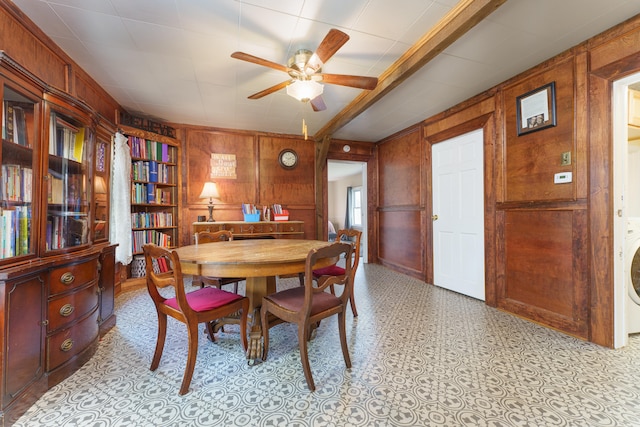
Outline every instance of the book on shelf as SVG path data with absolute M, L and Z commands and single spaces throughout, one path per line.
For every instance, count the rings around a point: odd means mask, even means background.
M 31 216 L 31 211 L 25 207 L 21 207 L 18 211 L 18 255 L 25 255 L 29 253 L 29 240 L 30 236 Z
M 3 125 L 4 123 L 3 132 L 3 137 L 5 140 L 12 141 L 14 140 L 14 116 L 13 103 L 10 101 L 5 101 L 3 111 Z
M 6 164 L 1 167 L 2 181 L 1 197 L 3 201 L 15 201 L 29 203 L 32 201 L 33 185 L 33 172 L 31 168 L 23 167 L 19 165 L 11 164 Z
M 80 163 L 83 161 L 84 141 L 85 130 L 82 126 L 75 135 L 73 142 L 73 153 L 71 159 L 75 161 Z
M 49 204 L 62 204 L 64 200 L 64 182 L 62 178 L 58 178 L 50 173 L 48 183 L 48 198 L 47 200 Z
M 14 108 L 14 135 L 13 142 L 19 145 L 23 146 L 27 146 L 27 140 L 26 131 L 27 133 L 26 116 L 25 111 L 23 107 L 16 105 Z
M 34 121 L 33 104 L 22 102 L 5 100 L 3 106 L 3 137 L 4 139 L 25 147 L 32 147 L 33 139 L 33 131 Z
M 160 182 L 158 180 L 158 163 L 155 161 L 150 161 L 149 163 L 148 161 L 149 170 L 148 181 L 154 183 Z
M 105 229 L 106 223 L 106 221 L 102 220 L 97 220 L 95 223 L 94 229 L 94 233 L 97 235 L 98 234 Z
M 3 209 L 0 218 L 0 258 L 6 258 L 28 254 L 30 250 L 31 212 L 31 208 L 27 206 L 17 206 L 10 209 Z
M 150 183 L 148 184 L 147 185 L 147 192 L 146 203 L 147 203 L 151 204 L 156 203 L 155 194 L 155 185 Z
M 1 226 L 2 234 L 0 243 L 2 247 L 2 258 L 9 258 L 15 256 L 15 231 L 14 225 L 16 214 L 15 216 L 16 211 L 13 209 L 3 209 L 1 218 L 2 222 Z
M 169 148 L 167 144 L 162 144 L 162 150 L 161 148 L 162 155 L 161 153 L 161 158 L 163 162 L 170 162 L 169 149 L 167 148 Z
M 53 113 L 50 122 L 50 133 L 49 154 L 64 158 L 81 162 L 84 148 L 84 128 L 79 128 L 68 122 Z M 76 156 L 79 156 L 79 160 L 76 160 Z

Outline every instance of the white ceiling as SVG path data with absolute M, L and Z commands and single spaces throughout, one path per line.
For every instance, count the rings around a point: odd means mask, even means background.
M 248 100 L 247 96 L 286 80 L 288 76 L 279 71 L 230 58 L 232 52 L 241 51 L 283 64 L 299 48 L 315 49 L 330 28 L 337 28 L 350 35 L 350 40 L 322 67 L 325 73 L 364 75 L 378 77 L 455 5 L 457 0 L 31 0 L 13 0 L 19 7 L 129 112 L 159 121 L 300 135 L 302 119 L 306 120 L 311 136 L 342 110 L 361 90 L 326 84 L 323 97 L 328 110 L 318 112 L 286 95 L 285 89 L 258 100 Z M 336 138 L 366 141 L 377 141 L 463 101 L 639 13 L 640 0 L 508 0 L 505 4 L 406 81 L 351 122 L 332 135 Z

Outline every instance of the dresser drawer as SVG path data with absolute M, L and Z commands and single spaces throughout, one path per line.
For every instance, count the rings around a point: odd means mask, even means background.
M 58 298 L 50 299 L 48 306 L 48 332 L 55 331 L 68 325 L 90 312 L 98 306 L 98 287 L 97 282 L 93 284 L 70 294 Z
M 284 222 L 282 223 L 278 223 L 278 231 L 281 232 L 286 233 L 293 232 L 300 233 L 304 231 L 303 229 L 304 223 L 300 222 Z
M 228 226 L 228 230 L 229 229 L 235 234 L 253 234 L 272 233 L 276 231 L 276 226 L 271 223 L 242 223 Z
M 204 231 L 207 232 L 215 232 L 223 229 L 223 227 L 218 223 L 213 222 L 211 223 L 197 223 L 193 225 L 193 230 L 194 234 L 200 232 Z
M 50 295 L 55 295 L 59 293 L 67 292 L 71 290 L 87 284 L 93 280 L 97 280 L 98 271 L 97 264 L 97 257 L 86 261 L 74 264 L 67 264 L 63 266 L 55 268 L 50 271 Z
M 87 317 L 69 328 L 60 331 L 52 335 L 47 338 L 47 371 L 51 371 L 63 364 L 88 347 L 93 341 L 97 339 L 99 330 L 98 319 L 98 312 L 97 308 Z

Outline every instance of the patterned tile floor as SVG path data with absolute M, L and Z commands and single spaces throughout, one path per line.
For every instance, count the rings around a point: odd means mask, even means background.
M 281 324 L 272 329 L 269 359 L 265 363 L 248 367 L 240 348 L 237 328 L 231 327 L 220 335 L 217 345 L 209 343 L 203 334 L 190 393 L 181 397 L 178 393 L 186 358 L 186 343 L 183 325 L 171 320 L 164 355 L 157 372 L 148 371 L 156 337 L 156 316 L 145 290 L 132 291 L 117 297 L 117 326 L 105 336 L 96 355 L 75 374 L 49 391 L 19 419 L 15 426 L 288 426 L 640 426 L 640 336 L 633 336 L 629 346 L 616 351 L 587 343 L 490 308 L 479 301 L 426 284 L 376 265 L 360 265 L 356 286 L 359 317 L 354 320 L 349 313 L 347 326 L 353 368 L 347 371 L 344 366 L 334 320 L 323 322 L 310 346 L 310 361 L 317 388 L 315 393 L 308 392 L 299 359 L 295 326 Z M 298 279 L 279 279 L 278 287 L 295 286 Z

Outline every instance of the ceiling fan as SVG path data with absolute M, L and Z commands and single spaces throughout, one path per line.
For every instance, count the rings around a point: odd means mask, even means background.
M 377 85 L 378 79 L 374 77 L 334 74 L 326 74 L 321 72 L 322 66 L 349 40 L 349 36 L 345 33 L 336 29 L 331 29 L 314 52 L 304 49 L 298 50 L 288 61 L 286 66 L 242 52 L 235 52 L 230 55 L 233 58 L 272 68 L 289 74 L 290 79 L 249 96 L 248 99 L 258 99 L 287 87 L 287 94 L 303 102 L 310 102 L 314 111 L 321 111 L 327 109 L 322 97 L 323 86 L 319 82 L 345 86 L 368 90 L 374 89 Z

